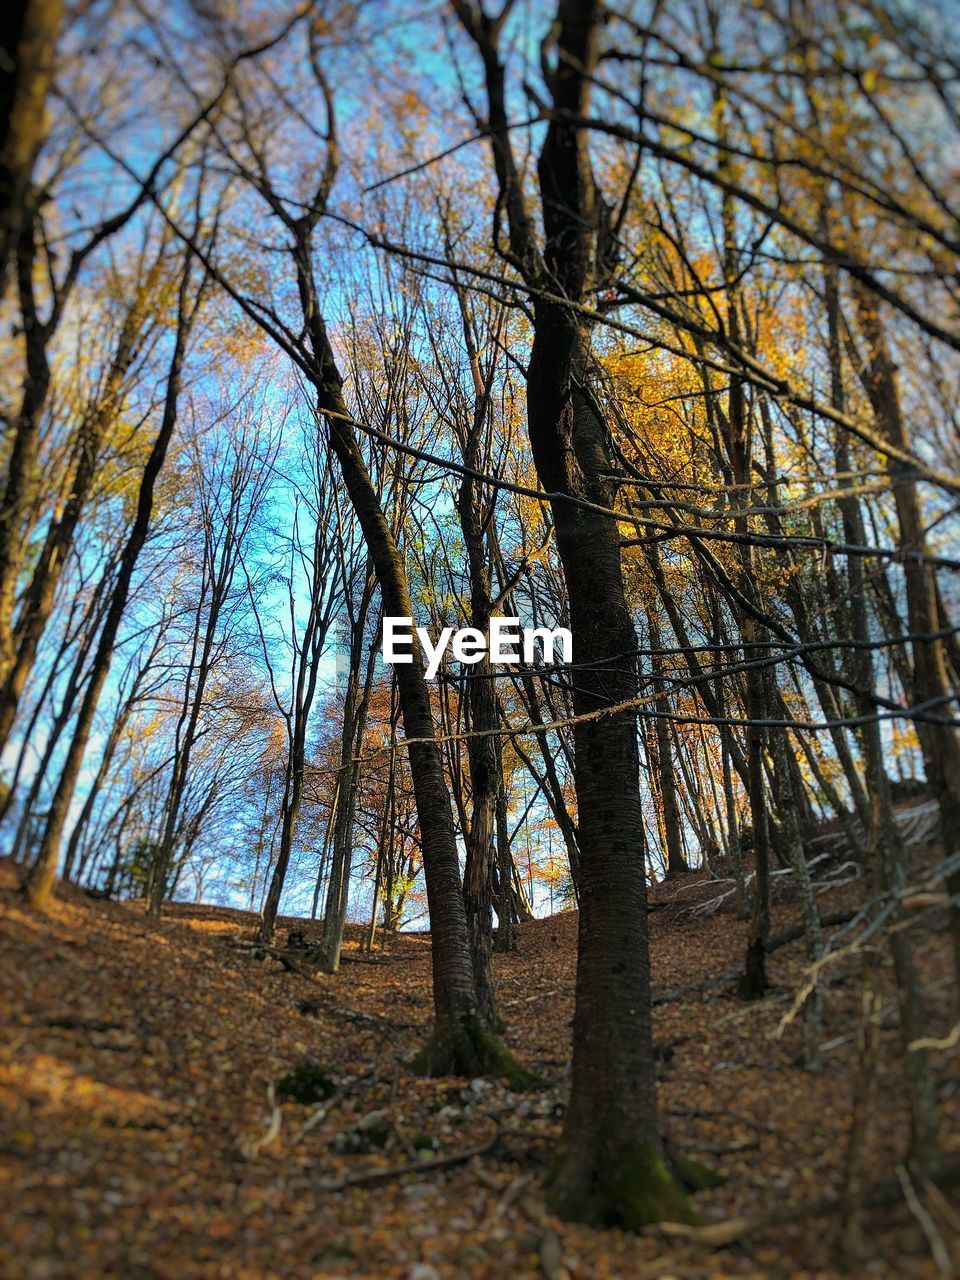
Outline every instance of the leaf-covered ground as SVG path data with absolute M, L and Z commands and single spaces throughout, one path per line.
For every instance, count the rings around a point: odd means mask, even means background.
M 577 918 L 570 913 L 520 927 L 518 952 L 495 960 L 509 1043 L 549 1084 L 540 1092 L 515 1096 L 502 1082 L 413 1079 L 406 1065 L 430 1022 L 428 936 L 400 936 L 364 963 L 353 936 L 338 976 L 315 975 L 291 952 L 259 959 L 251 951 L 252 917 L 223 909 L 177 907 L 153 925 L 138 904 L 104 903 L 67 888 L 45 919 L 26 913 L 14 892 L 15 868 L 0 860 L 0 1272 L 4 1280 L 76 1277 L 264 1279 L 268 1277 L 567 1277 L 825 1276 L 839 1273 L 836 1215 L 770 1227 L 719 1252 L 652 1234 L 639 1237 L 559 1223 L 545 1211 L 539 1188 L 567 1097 Z M 854 1070 L 859 989 L 855 964 L 839 965 L 827 995 L 825 1070 L 815 1077 L 798 1066 L 799 1027 L 774 1035 L 802 971 L 802 943 L 783 947 L 771 958 L 772 996 L 758 1005 L 741 1004 L 728 981 L 697 990 L 693 986 L 738 964 L 743 928 L 728 911 L 698 916 L 690 907 L 717 891 L 693 876 L 656 889 L 651 924 L 655 992 L 681 994 L 656 1008 L 656 1033 L 661 1051 L 661 1102 L 669 1143 L 721 1171 L 725 1184 L 696 1198 L 705 1220 L 755 1214 L 836 1192 L 841 1184 Z M 866 1215 L 861 1275 L 900 1277 L 938 1275 L 919 1219 L 901 1202 Z M 894 1183 L 906 1127 L 893 1020 L 883 1021 L 878 1109 L 868 1169 L 872 1183 Z M 936 1057 L 946 1155 L 960 1157 L 959 1054 L 947 1051 Z M 946 942 L 939 931 L 926 943 L 921 966 L 936 1027 L 949 1025 Z M 318 1101 L 293 1101 L 277 1084 L 305 1065 L 312 1067 Z M 933 1225 L 948 1249 L 956 1200 L 937 1205 Z M 861 890 L 852 884 L 823 898 L 825 911 L 847 903 Z M 795 921 L 797 908 L 787 900 L 776 907 L 774 931 Z

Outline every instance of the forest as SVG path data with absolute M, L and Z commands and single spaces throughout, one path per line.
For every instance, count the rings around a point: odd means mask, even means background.
M 944 1277 L 960 1273 L 960 598 L 960 18 L 949 0 L 9 0 L 0 64 L 0 1278 L 540 1277 Z

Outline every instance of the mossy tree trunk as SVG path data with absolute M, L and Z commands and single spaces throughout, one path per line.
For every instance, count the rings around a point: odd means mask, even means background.
M 540 485 L 558 498 L 552 502 L 557 544 L 566 583 L 575 658 L 580 665 L 572 696 L 575 713 L 593 712 L 637 695 L 637 668 L 622 656 L 636 648 L 636 636 L 625 594 L 617 523 L 566 498 L 609 507 L 615 498 L 607 476 L 614 465 L 607 427 L 591 387 L 591 325 L 557 295 L 576 303 L 592 298 L 610 277 L 611 229 L 591 169 L 586 131 L 564 120 L 589 115 L 591 79 L 598 63 L 597 39 L 604 7 L 596 0 L 560 0 L 551 34 L 555 60 L 549 79 L 554 109 L 538 161 L 543 243 L 541 251 L 511 146 L 499 38 L 507 8 L 495 19 L 465 0 L 455 0 L 458 17 L 480 52 L 485 71 L 491 144 L 500 191 L 498 210 L 507 213 L 511 260 L 524 275 L 533 296 L 534 339 L 527 377 L 529 435 Z M 658 1219 L 688 1217 L 685 1195 L 665 1164 L 657 1126 L 646 914 L 646 890 L 636 719 L 631 710 L 576 723 L 574 737 L 578 830 L 580 915 L 571 1097 L 564 1132 L 548 1181 L 549 1202 L 564 1217 L 636 1227 Z

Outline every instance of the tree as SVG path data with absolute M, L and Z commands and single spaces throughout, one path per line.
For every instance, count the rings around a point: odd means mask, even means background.
M 192 255 L 185 253 L 178 287 L 177 324 L 166 385 L 162 416 L 140 483 L 135 518 L 124 547 L 113 588 L 110 606 L 105 619 L 66 758 L 47 818 L 37 857 L 24 884 L 24 892 L 31 907 L 43 909 L 50 898 L 56 874 L 63 831 L 76 786 L 98 701 L 109 671 L 113 649 L 126 606 L 137 561 L 148 534 L 155 487 L 177 422 L 177 409 L 188 337 L 200 303 L 202 284 L 192 294 Z
M 541 253 L 512 147 L 499 42 L 509 5 L 494 19 L 475 4 L 456 2 L 455 9 L 483 62 L 488 111 L 478 127 L 489 134 L 499 189 L 498 209 L 507 211 L 508 259 L 532 292 L 534 338 L 527 373 L 529 435 L 540 483 L 550 495 L 558 549 L 564 570 L 575 650 L 584 666 L 574 689 L 573 706 L 580 717 L 627 701 L 636 694 L 636 673 L 629 656 L 636 648 L 636 636 L 626 601 L 617 524 L 596 509 L 611 507 L 609 434 L 591 377 L 590 339 L 594 324 L 576 308 L 610 279 L 615 244 L 610 212 L 595 181 L 585 130 L 564 117 L 588 115 L 592 76 L 598 64 L 601 6 L 590 0 L 561 0 L 546 49 L 557 54 L 547 76 L 552 109 L 537 167 L 543 238 Z M 687 1217 L 684 1195 L 664 1163 L 656 1113 L 638 749 L 634 717 L 617 710 L 577 722 L 575 734 L 580 920 L 571 1100 L 561 1144 L 549 1178 L 551 1203 L 566 1216 L 636 1227 L 659 1217 Z
M 322 311 L 314 263 L 313 240 L 336 178 L 340 157 L 333 98 L 321 64 L 317 32 L 312 28 L 308 36 L 309 66 L 327 117 L 325 133 L 308 126 L 312 144 L 326 148 L 318 179 L 303 199 L 288 205 L 272 183 L 262 148 L 263 139 L 252 140 L 242 95 L 239 99 L 241 141 L 227 153 L 238 173 L 261 197 L 286 234 L 300 314 L 300 339 L 279 318 L 247 304 L 244 309 L 275 338 L 309 383 L 318 420 L 326 425 L 330 445 L 377 577 L 384 616 L 413 616 L 403 560 L 357 441 L 358 425 L 344 398 L 344 383 Z M 433 981 L 436 1021 L 434 1031 L 418 1060 L 419 1069 L 428 1074 L 506 1072 L 521 1080 L 524 1076 L 483 1016 L 469 945 L 453 818 L 434 732 L 431 702 L 419 646 L 415 641 L 413 663 L 398 668 L 397 682 L 417 804 L 432 930 Z M 219 271 L 216 276 L 236 300 L 243 301 Z

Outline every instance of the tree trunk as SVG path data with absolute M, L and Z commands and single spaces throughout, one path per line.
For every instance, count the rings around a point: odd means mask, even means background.
M 532 287 L 534 340 L 527 375 L 527 409 L 531 447 L 541 488 L 559 496 L 551 504 L 569 605 L 575 660 L 584 665 L 573 688 L 573 710 L 580 716 L 637 696 L 636 666 L 623 656 L 636 650 L 636 636 L 625 594 L 617 523 L 564 497 L 609 507 L 614 497 L 607 476 L 613 464 L 606 424 L 589 384 L 591 326 L 574 310 L 543 295 L 548 292 L 579 303 L 605 282 L 611 264 L 606 255 L 613 241 L 591 168 L 586 130 L 564 122 L 563 114 L 589 115 L 591 82 L 598 60 L 597 41 L 603 6 L 596 0 L 559 0 L 551 45 L 557 61 L 548 83 L 557 113 L 549 122 L 538 163 L 544 247 L 540 253 L 511 147 L 504 72 L 498 46 L 500 23 L 462 0 L 455 0 L 457 15 L 483 57 L 489 108 L 489 127 L 502 207 L 507 212 L 512 257 Z M 636 717 L 630 710 L 577 721 L 574 732 L 575 778 L 578 807 L 580 907 L 571 1097 L 562 1138 L 548 1177 L 549 1202 L 563 1216 L 636 1228 L 652 1220 L 690 1216 L 685 1197 L 664 1163 L 657 1122 L 651 1015 L 645 870 Z
M 944 641 L 930 638 L 940 627 L 934 568 L 913 558 L 925 551 L 923 516 L 914 479 L 891 472 L 891 481 L 899 526 L 901 550 L 906 553 L 903 564 L 909 631 L 913 637 L 913 698 L 917 704 L 934 703 L 934 713 L 949 714 L 955 695 L 947 665 L 947 647 Z M 910 441 L 902 412 L 896 373 L 876 300 L 859 287 L 856 291 L 857 315 L 867 346 L 867 368 L 863 379 L 877 422 L 886 438 L 899 449 L 909 449 Z M 948 855 L 960 850 L 960 735 L 954 725 L 925 724 L 920 735 L 928 784 L 939 806 L 943 841 Z M 950 909 L 956 973 L 960 982 L 960 888 L 960 871 L 947 876 L 947 887 L 955 899 Z
M 464 874 L 464 899 L 478 995 L 484 1018 L 493 1026 L 499 1021 L 491 971 L 493 940 L 493 886 L 496 852 L 496 805 L 502 786 L 501 758 L 496 735 L 500 728 L 499 705 L 488 655 L 466 677 L 471 732 L 467 745 L 470 773 L 471 813 L 465 830 L 466 858 Z M 484 534 L 486 519 L 482 509 L 484 496 L 477 480 L 464 474 L 457 494 L 457 509 L 467 555 L 470 586 L 470 625 L 484 636 L 488 635 L 492 608 L 491 594 L 492 566 Z M 485 384 L 462 290 L 458 290 L 464 337 L 473 379 L 473 418 L 467 429 L 463 457 L 465 466 L 475 471 L 481 467 L 489 401 L 489 386 Z
M 0 501 L 0 680 L 6 682 L 15 661 L 13 625 L 18 580 L 23 567 L 26 544 L 24 525 L 35 483 L 40 426 L 51 383 L 51 371 L 47 356 L 50 329 L 40 319 L 35 297 L 36 249 L 33 225 L 28 225 L 21 233 L 17 247 L 17 271 L 25 349 L 24 387 L 7 462 L 7 475 Z M 1 750 L 6 741 L 0 741 Z
M 656 656 L 653 660 L 653 673 L 659 691 L 663 696 L 657 699 L 655 706 L 657 714 L 654 721 L 665 844 L 666 848 L 667 876 L 671 877 L 689 871 L 689 866 L 684 855 L 681 839 L 681 822 L 672 749 L 668 723 L 665 717 L 670 708 L 663 675 L 664 667 L 662 658 Z M 650 647 L 657 652 L 660 648 L 660 634 L 655 615 L 651 610 L 649 617 Z
M 326 906 L 323 925 L 321 965 L 327 973 L 338 971 L 348 907 L 357 788 L 359 781 L 357 759 L 361 754 L 377 650 L 376 634 L 372 640 L 362 687 L 360 683 L 362 652 L 368 607 L 373 591 L 374 582 L 371 568 L 365 581 L 363 597 L 351 638 L 350 674 L 342 724 L 339 782 L 333 816 L 333 848 Z
M 901 1036 L 911 1117 L 911 1153 L 919 1168 L 927 1170 L 936 1167 L 939 1157 L 937 1108 L 927 1050 L 910 1050 L 910 1044 L 924 1036 L 925 1031 L 911 940 L 905 929 L 895 929 L 890 936 L 890 948 L 895 972 Z M 860 731 L 871 809 L 868 848 L 870 880 L 889 895 L 902 886 L 906 878 L 904 849 L 894 813 L 879 724 L 868 719 Z M 860 647 L 854 650 L 851 659 L 858 686 L 863 692 L 857 700 L 859 713 L 867 717 L 874 711 L 869 699 L 875 680 L 874 661 L 868 646 L 870 635 L 862 560 L 851 555 L 847 561 L 852 632 Z M 834 269 L 827 269 L 825 281 L 830 345 L 833 404 L 842 409 L 844 401 L 841 361 L 839 294 Z M 863 516 L 859 500 L 852 495 L 839 501 L 845 539 L 858 546 L 865 541 Z M 840 439 L 837 450 L 838 469 L 845 472 L 851 468 L 846 437 Z
M 580 907 L 571 1100 L 563 1135 L 549 1179 L 549 1202 L 564 1216 L 636 1227 L 654 1218 L 682 1216 L 688 1211 L 662 1160 L 656 1113 L 646 916 L 646 889 L 635 714 L 630 711 L 576 724 L 574 734 L 578 823 Z M 618 529 L 608 518 L 559 502 L 553 506 L 557 543 L 567 585 L 575 659 L 582 667 L 572 696 L 578 716 L 636 696 L 636 669 L 622 657 L 636 648 L 636 636 L 624 593 Z M 587 339 L 567 312 L 551 312 L 541 304 L 528 381 L 530 432 L 540 482 L 547 491 L 573 493 L 603 506 L 611 503 L 602 472 L 610 467 L 603 423 L 583 386 L 587 373 Z
M 8 268 L 23 224 L 24 207 L 37 154 L 46 132 L 46 100 L 52 81 L 55 47 L 63 12 L 63 0 L 12 0 L 6 15 L 0 71 L 0 299 L 6 290 Z

